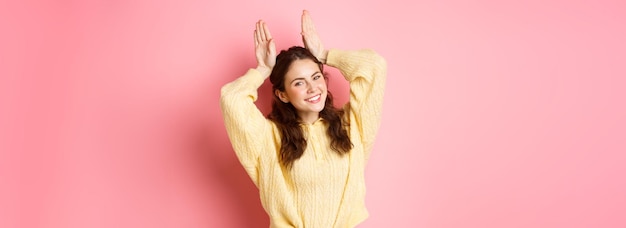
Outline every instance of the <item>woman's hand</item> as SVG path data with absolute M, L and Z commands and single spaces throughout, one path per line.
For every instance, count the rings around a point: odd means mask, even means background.
M 308 11 L 304 10 L 302 16 L 302 36 L 303 42 L 305 46 L 317 59 L 323 63 L 326 63 L 326 59 L 327 57 L 328 51 L 324 49 L 324 47 L 316 31 L 315 27 L 311 18 Z
M 260 19 L 256 24 L 256 28 L 254 32 L 255 49 L 255 53 L 257 60 L 258 65 L 257 70 L 266 77 L 270 75 L 271 71 L 274 66 L 276 62 L 276 51 L 275 44 L 273 40 L 269 30 L 266 24 Z

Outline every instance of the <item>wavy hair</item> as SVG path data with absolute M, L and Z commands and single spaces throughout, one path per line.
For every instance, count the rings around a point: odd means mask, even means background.
M 279 90 L 285 92 L 285 77 L 291 65 L 295 60 L 304 59 L 310 59 L 319 65 L 320 72 L 323 72 L 323 65 L 310 51 L 303 47 L 295 46 L 280 52 L 276 58 L 276 63 L 270 75 L 270 80 L 273 86 L 272 90 L 274 97 L 272 104 L 272 110 L 267 117 L 276 124 L 281 134 L 281 145 L 279 157 L 280 164 L 289 169 L 292 167 L 294 162 L 302 156 L 307 146 L 300 120 L 298 116 L 296 108 L 290 103 L 285 103 L 280 100 L 274 91 Z M 349 153 L 353 146 L 346 130 L 347 125 L 342 118 L 344 110 L 340 109 L 334 107 L 332 95 L 328 90 L 325 105 L 319 116 L 324 119 L 329 125 L 327 133 L 331 140 L 331 149 L 341 155 Z

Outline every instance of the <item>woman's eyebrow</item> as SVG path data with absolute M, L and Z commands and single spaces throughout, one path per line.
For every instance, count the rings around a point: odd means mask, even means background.
M 294 79 L 289 83 L 292 83 L 297 80 L 305 80 L 305 78 L 303 77 L 299 77 Z M 314 77 L 316 75 L 322 73 L 319 71 L 317 71 L 310 76 L 310 77 Z

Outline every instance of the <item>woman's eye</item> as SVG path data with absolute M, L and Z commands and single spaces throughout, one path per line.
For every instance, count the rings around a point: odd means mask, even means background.
M 317 80 L 322 76 L 317 75 L 315 76 L 314 77 L 314 78 L 312 79 Z
M 293 85 L 298 86 L 299 86 L 303 84 L 302 82 L 297 82 Z

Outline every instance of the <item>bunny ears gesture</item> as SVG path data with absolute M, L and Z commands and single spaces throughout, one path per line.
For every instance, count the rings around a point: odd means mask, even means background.
M 309 11 L 304 10 L 302 16 L 301 22 L 302 30 L 301 34 L 302 36 L 303 42 L 305 46 L 317 59 L 323 63 L 326 63 L 327 50 L 325 50 L 322 42 L 318 35 L 313 22 L 308 12 Z
M 276 52 L 275 43 L 265 21 L 259 20 L 256 24 L 256 28 L 254 32 L 255 53 L 258 65 L 257 69 L 270 72 L 276 62 Z M 308 11 L 303 10 L 301 21 L 302 30 L 301 33 L 304 46 L 319 60 L 323 63 L 325 63 L 328 52 L 324 47 L 318 35 L 313 22 Z
M 256 23 L 256 28 L 254 32 L 255 53 L 257 60 L 258 65 L 257 69 L 269 72 L 271 72 L 271 70 L 274 66 L 276 62 L 276 50 L 274 41 L 268 28 L 264 21 L 260 20 Z

